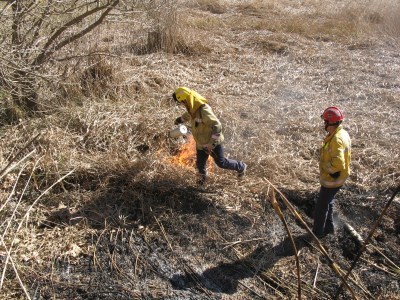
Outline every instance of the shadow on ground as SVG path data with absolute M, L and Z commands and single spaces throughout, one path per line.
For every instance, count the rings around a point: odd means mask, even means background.
M 274 264 L 282 258 L 294 255 L 294 252 L 288 237 L 276 246 L 264 245 L 258 247 L 246 257 L 229 263 L 222 263 L 214 267 L 210 268 L 199 274 L 176 274 L 170 278 L 171 285 L 176 289 L 183 290 L 196 288 L 200 285 L 213 292 L 231 294 L 236 293 L 239 282 L 243 279 L 253 277 L 274 266 Z M 294 238 L 297 251 L 306 245 L 306 235 L 302 235 Z
M 206 189 L 190 184 L 178 178 L 162 174 L 157 178 L 149 180 L 137 177 L 136 170 L 129 170 L 119 175 L 100 179 L 103 184 L 97 184 L 98 188 L 82 207 L 75 211 L 68 207 L 54 210 L 42 223 L 42 227 L 55 227 L 61 225 L 73 226 L 81 222 L 94 229 L 104 229 L 106 224 L 108 226 L 128 229 L 133 229 L 140 225 L 156 225 L 156 219 L 168 211 L 182 215 L 195 215 L 206 216 L 213 213 L 213 208 L 217 208 L 221 212 L 226 212 L 227 217 L 235 223 L 245 224 L 249 223 L 248 219 L 242 217 L 234 212 L 229 212 L 212 201 L 210 195 L 218 193 L 209 187 Z

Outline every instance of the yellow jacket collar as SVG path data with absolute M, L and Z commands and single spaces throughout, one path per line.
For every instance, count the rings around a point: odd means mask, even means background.
M 326 143 L 330 141 L 335 134 L 343 128 L 343 125 L 339 125 L 333 133 L 326 136 L 324 140 L 324 143 Z

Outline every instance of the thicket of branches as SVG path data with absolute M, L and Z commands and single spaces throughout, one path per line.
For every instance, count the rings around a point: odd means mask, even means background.
M 0 100 L 2 104 L 2 119 L 9 123 L 15 122 L 27 115 L 31 115 L 45 109 L 50 104 L 39 97 L 39 90 L 44 87 L 54 86 L 68 75 L 66 71 L 66 64 L 79 64 L 78 58 L 91 56 L 91 62 L 95 64 L 99 61 L 99 49 L 80 47 L 80 41 L 97 32 L 109 22 L 120 22 L 121 29 L 141 21 L 135 19 L 138 14 L 147 14 L 150 21 L 146 25 L 142 23 L 147 35 L 146 51 L 163 48 L 168 51 L 173 51 L 174 45 L 168 34 L 174 27 L 174 17 L 173 8 L 175 1 L 156 1 L 84 0 L 54 1 L 14 0 L 16 1 L 0 1 Z M 94 69 L 89 75 L 93 77 L 99 76 Z M 46 94 L 46 100 L 52 97 Z

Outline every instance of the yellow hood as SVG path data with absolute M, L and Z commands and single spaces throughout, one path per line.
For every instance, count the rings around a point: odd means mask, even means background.
M 176 96 L 179 101 L 184 101 L 186 108 L 193 118 L 195 114 L 198 109 L 203 105 L 207 103 L 207 100 L 202 96 L 195 91 L 189 89 L 185 87 L 178 87 L 175 92 Z

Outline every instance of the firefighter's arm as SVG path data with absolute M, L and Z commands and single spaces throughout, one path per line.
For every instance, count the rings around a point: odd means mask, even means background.
M 177 118 L 176 119 L 174 123 L 175 125 L 187 122 L 190 120 L 190 114 L 187 112 L 186 111 L 183 115 Z
M 208 144 L 213 147 L 215 147 L 215 143 L 220 139 L 220 137 L 222 130 L 222 126 L 220 122 L 216 116 L 214 115 L 212 111 L 208 109 L 203 109 L 202 114 L 203 121 L 207 127 L 211 128 L 211 135 L 210 140 Z

